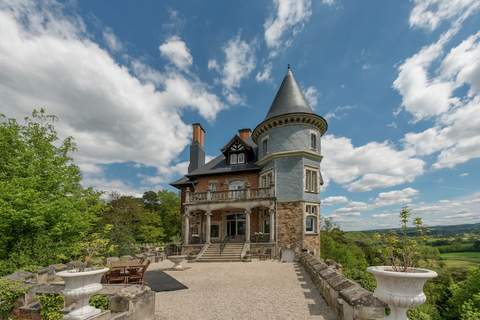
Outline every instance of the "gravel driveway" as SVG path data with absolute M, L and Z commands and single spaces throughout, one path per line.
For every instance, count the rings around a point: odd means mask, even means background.
M 300 265 L 273 261 L 256 261 L 249 263 L 236 262 L 226 263 L 192 263 L 186 264 L 190 269 L 183 271 L 165 271 L 170 275 L 188 287 L 188 289 L 168 292 L 161 292 L 156 294 L 156 313 L 158 319 L 199 319 L 203 320 L 216 319 L 319 319 L 332 320 L 336 318 L 319 294 L 308 276 Z M 154 265 L 152 269 L 164 269 L 172 266 L 171 262 L 165 261 Z

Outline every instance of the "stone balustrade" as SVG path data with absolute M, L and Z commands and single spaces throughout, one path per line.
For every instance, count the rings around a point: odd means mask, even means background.
M 342 275 L 341 270 L 341 266 L 329 260 L 329 265 L 324 261 L 307 253 L 303 253 L 299 255 L 299 260 L 306 270 L 317 288 L 327 303 L 337 315 L 337 319 L 342 320 L 363 320 L 384 319 L 386 305 L 381 301 L 372 295 L 373 293 L 363 288 L 358 284 Z

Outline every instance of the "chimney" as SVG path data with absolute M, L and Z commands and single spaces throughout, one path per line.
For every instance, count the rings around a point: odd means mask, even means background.
M 243 128 L 245 129 L 241 129 L 238 131 L 239 133 L 240 138 L 245 141 L 251 136 L 251 129 L 247 128 Z
M 192 142 L 190 148 L 190 161 L 188 169 L 188 174 L 205 164 L 205 153 L 204 149 L 205 137 L 205 131 L 200 123 L 195 123 L 191 125 L 193 129 Z

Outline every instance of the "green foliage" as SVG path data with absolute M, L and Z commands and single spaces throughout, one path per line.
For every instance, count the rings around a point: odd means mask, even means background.
M 40 310 L 41 320 L 63 320 L 63 315 L 62 310 L 64 307 L 64 299 L 62 295 L 56 294 L 42 294 L 39 298 L 41 308 Z
M 44 110 L 34 111 L 31 118 L 26 118 L 24 123 L 20 124 L 15 120 L 0 116 L 0 179 L 0 210 L 2 217 L 0 224 L 0 274 L 6 274 L 24 266 L 35 265 L 46 265 L 63 260 L 70 259 L 75 246 L 97 221 L 97 214 L 104 208 L 98 193 L 80 186 L 81 177 L 79 169 L 73 162 L 70 154 L 76 149 L 72 138 L 59 139 L 53 125 L 57 118 L 46 114 Z
M 104 212 L 102 221 L 103 223 L 112 225 L 110 237 L 111 241 L 117 246 L 117 255 L 124 255 L 134 253 L 137 243 L 162 243 L 169 242 L 172 237 L 180 234 L 181 224 L 181 218 L 179 210 L 180 206 L 180 200 L 177 194 L 173 192 L 163 190 L 158 192 L 150 191 L 146 192 L 141 199 L 129 196 L 121 196 L 117 194 L 112 194 L 108 209 Z
M 103 310 L 108 310 L 109 306 L 109 300 L 107 296 L 102 294 L 96 294 L 92 296 L 91 295 L 89 302 L 90 305 L 96 308 Z
M 399 216 L 401 224 L 401 236 L 393 232 L 383 237 L 385 243 L 384 252 L 385 256 L 388 257 L 388 265 L 392 266 L 393 270 L 396 271 L 407 272 L 418 265 L 421 255 L 421 250 L 420 250 L 417 237 L 412 237 L 408 235 L 408 224 L 410 221 L 410 209 L 407 207 L 402 208 Z M 414 224 L 419 238 L 425 241 L 425 231 L 423 225 L 422 219 L 417 216 L 414 220 Z
M 368 265 L 364 252 L 350 240 L 346 238 L 345 233 L 331 223 L 330 219 L 324 219 L 323 224 L 323 229 L 321 233 L 321 255 L 323 259 L 331 259 L 343 265 L 343 273 L 349 278 L 356 281 L 368 290 L 373 290 L 375 287 L 375 281 L 373 276 L 365 271 Z
M 452 295 L 448 302 L 449 308 L 447 312 L 448 319 L 459 319 L 463 314 L 463 313 L 468 311 L 469 314 L 474 314 L 480 311 L 480 266 L 475 269 L 472 269 L 469 273 L 467 279 L 459 283 L 452 284 L 451 288 Z
M 0 278 L 0 319 L 8 319 L 15 305 L 15 302 L 28 291 L 29 287 L 21 282 L 19 281 L 14 281 Z

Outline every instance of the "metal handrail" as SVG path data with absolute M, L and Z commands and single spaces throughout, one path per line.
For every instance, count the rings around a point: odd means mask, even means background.
M 226 245 L 227 241 L 230 237 L 231 236 L 226 235 L 223 239 L 220 244 L 220 253 L 221 255 Z

